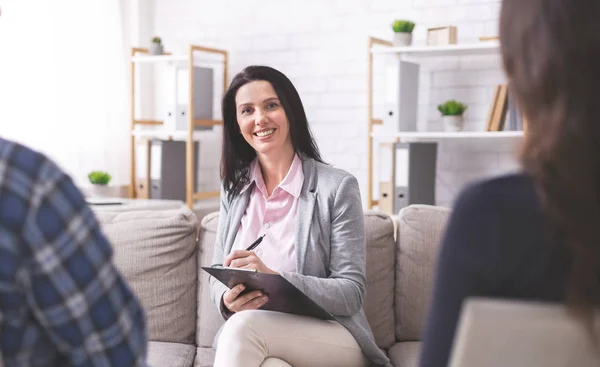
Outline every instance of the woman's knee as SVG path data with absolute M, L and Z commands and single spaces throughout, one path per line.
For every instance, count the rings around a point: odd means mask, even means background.
M 252 319 L 256 317 L 257 311 L 251 310 L 243 311 L 236 313 L 229 318 L 225 323 L 223 327 L 219 336 L 219 345 L 225 339 L 232 342 L 232 339 L 247 339 L 253 332 L 253 331 L 250 325 Z
M 260 367 L 291 367 L 291 365 L 283 360 L 278 358 L 266 358 Z

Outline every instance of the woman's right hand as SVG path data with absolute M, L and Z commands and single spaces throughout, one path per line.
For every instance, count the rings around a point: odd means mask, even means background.
M 238 284 L 238 285 L 225 292 L 223 296 L 223 303 L 228 310 L 232 312 L 239 312 L 245 310 L 254 310 L 258 309 L 268 302 L 268 297 L 259 291 L 253 291 L 240 295 L 240 294 L 245 288 L 243 284 Z

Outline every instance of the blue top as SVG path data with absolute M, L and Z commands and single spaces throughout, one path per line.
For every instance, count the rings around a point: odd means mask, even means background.
M 95 217 L 71 179 L 46 157 L 27 148 L 0 138 L 0 353 L 6 367 L 19 366 L 146 366 L 147 334 L 144 313 L 138 301 L 111 262 L 112 250 Z
M 463 302 L 467 297 L 476 296 L 555 302 L 564 301 L 570 262 L 568 252 L 558 237 L 546 223 L 542 215 L 540 201 L 530 178 L 523 174 L 514 174 L 472 184 L 459 195 L 447 227 L 439 257 L 432 302 L 424 334 L 420 365 L 429 367 L 446 366 L 449 361 L 454 335 Z

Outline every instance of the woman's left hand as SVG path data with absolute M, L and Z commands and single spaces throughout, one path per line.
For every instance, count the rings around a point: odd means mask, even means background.
M 268 268 L 256 254 L 254 251 L 235 250 L 226 257 L 224 261 L 223 266 L 227 267 L 244 269 L 253 270 L 263 273 L 272 274 L 280 274 Z

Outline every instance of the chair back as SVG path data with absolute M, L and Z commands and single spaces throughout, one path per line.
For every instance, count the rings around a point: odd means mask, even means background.
M 506 367 L 530 367 L 534 366 L 555 367 L 568 367 L 572 366 L 585 367 L 600 366 L 600 344 L 594 344 L 593 340 L 582 324 L 567 313 L 565 306 L 541 303 L 505 301 L 477 298 L 466 300 L 459 322 L 449 366 L 454 367 Z

